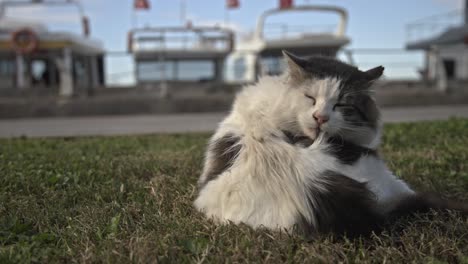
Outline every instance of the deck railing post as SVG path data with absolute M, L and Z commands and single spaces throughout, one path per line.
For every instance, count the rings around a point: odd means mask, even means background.
M 56 63 L 57 63 L 60 73 L 60 88 L 59 95 L 63 97 L 69 97 L 73 95 L 73 77 L 72 54 L 70 48 L 64 48 L 63 51 L 62 58 L 57 59 Z
M 17 87 L 19 90 L 23 90 L 25 87 L 25 63 L 23 54 L 22 54 L 19 52 L 17 52 L 16 55 L 16 83 Z

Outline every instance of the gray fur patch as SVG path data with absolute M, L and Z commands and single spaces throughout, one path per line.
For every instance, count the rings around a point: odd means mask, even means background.
M 298 77 L 302 79 L 308 78 L 313 79 L 318 79 L 333 78 L 342 80 L 343 87 L 362 90 L 367 89 L 373 81 L 377 80 L 383 74 L 384 68 L 380 66 L 367 71 L 361 71 L 356 67 L 340 61 L 332 57 L 318 56 L 313 56 L 301 58 L 285 51 L 283 53 L 288 63 L 290 70 L 294 72 L 292 78 Z M 302 72 L 298 70 L 302 68 Z
M 212 155 L 213 159 L 206 174 L 205 182 L 200 183 L 200 188 L 204 187 L 208 182 L 214 180 L 222 173 L 231 167 L 235 159 L 238 155 L 241 150 L 241 145 L 239 145 L 240 138 L 235 136 L 231 134 L 229 134 L 217 139 L 210 144 L 207 151 Z
M 309 190 L 309 196 L 311 199 L 310 204 L 313 209 L 317 222 L 316 227 L 310 223 L 302 216 L 298 216 L 298 228 L 307 236 L 313 235 L 317 233 L 324 234 L 330 233 L 352 237 L 369 234 L 374 231 L 379 229 L 379 226 L 385 218 L 376 212 L 376 203 L 374 195 L 367 187 L 365 183 L 361 183 L 336 172 L 328 171 L 323 176 L 323 183 L 328 191 L 325 192 L 315 189 L 313 184 Z
M 339 160 L 344 164 L 351 165 L 358 161 L 362 156 L 379 156 L 376 150 L 371 149 L 357 145 L 353 143 L 338 137 L 332 137 L 327 139 L 327 141 L 330 145 L 328 152 Z
M 357 126 L 366 126 L 371 128 L 376 129 L 378 125 L 380 117 L 380 112 L 374 100 L 366 93 L 361 92 L 359 93 L 355 93 L 350 96 L 343 95 L 339 101 L 337 105 L 336 110 L 341 112 L 344 118 L 350 125 Z

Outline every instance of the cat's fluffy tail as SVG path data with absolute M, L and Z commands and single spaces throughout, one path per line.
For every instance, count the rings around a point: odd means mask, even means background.
M 442 198 L 438 195 L 430 193 L 419 193 L 400 200 L 394 210 L 390 213 L 389 217 L 394 219 L 408 215 L 416 213 L 425 213 L 434 210 L 443 212 L 452 211 L 460 214 L 464 216 L 468 216 L 468 204 L 456 201 L 448 200 Z

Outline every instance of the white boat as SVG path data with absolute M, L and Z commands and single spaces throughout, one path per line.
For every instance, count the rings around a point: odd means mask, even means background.
M 0 2 L 0 93 L 13 95 L 18 94 L 51 95 L 69 96 L 83 94 L 89 94 L 99 87 L 104 86 L 104 49 L 101 42 L 90 38 L 89 22 L 80 3 L 74 0 L 20 1 L 5 0 Z M 75 8 L 81 19 L 83 33 L 79 34 L 68 32 L 50 31 L 45 25 L 18 19 L 8 18 L 6 15 L 9 8 L 27 8 L 33 6 L 40 6 L 46 8 L 53 6 L 65 6 Z
M 272 9 L 265 12 L 258 18 L 256 29 L 251 39 L 237 43 L 235 51 L 227 58 L 225 72 L 225 79 L 227 83 L 245 83 L 254 82 L 259 75 L 276 75 L 281 73 L 284 68 L 284 63 L 282 57 L 282 50 L 287 50 L 298 55 L 310 55 L 317 54 L 327 56 L 336 56 L 337 52 L 344 46 L 351 41 L 345 34 L 348 18 L 346 10 L 342 8 L 333 6 L 311 5 L 306 5 L 302 6 L 297 6 L 286 9 Z M 288 12 L 322 12 L 338 14 L 340 19 L 335 32 L 327 32 L 313 33 L 305 32 L 290 36 L 285 35 L 274 38 L 268 38 L 265 34 L 265 20 L 271 16 Z
M 129 32 L 128 41 L 128 51 L 133 54 L 135 65 L 135 74 L 138 87 L 161 89 L 161 95 L 169 94 L 183 91 L 184 94 L 198 94 L 202 91 L 213 88 L 223 82 L 223 71 L 225 58 L 232 52 L 234 44 L 234 34 L 231 30 L 215 26 L 192 26 L 189 22 L 187 26 L 147 27 L 134 29 Z

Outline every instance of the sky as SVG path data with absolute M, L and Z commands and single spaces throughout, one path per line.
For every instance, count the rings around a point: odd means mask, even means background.
M 352 41 L 347 49 L 357 49 L 356 54 L 358 65 L 365 68 L 371 67 L 375 64 L 389 64 L 387 75 L 401 77 L 415 77 L 415 67 L 422 65 L 422 53 L 412 53 L 394 52 L 390 54 L 359 54 L 359 49 L 375 48 L 396 49 L 404 49 L 407 40 L 406 31 L 406 25 L 418 19 L 455 10 L 461 11 L 465 0 L 395 0 L 389 1 L 375 0 L 294 0 L 295 4 L 323 4 L 341 6 L 349 11 L 349 22 L 347 32 Z M 82 0 L 85 11 L 91 21 L 92 37 L 101 40 L 108 51 L 126 51 L 127 33 L 133 24 L 135 14 L 138 26 L 149 25 L 153 26 L 172 25 L 181 25 L 181 1 L 185 2 L 185 18 L 192 21 L 193 25 L 222 24 L 226 22 L 225 0 L 151 0 L 151 10 L 134 12 L 132 8 L 133 0 Z M 12 9 L 7 12 L 7 17 L 45 21 L 49 28 L 77 31 L 79 25 L 77 18 L 70 9 L 45 9 L 38 7 L 33 8 Z M 229 19 L 228 25 L 238 31 L 240 36 L 252 30 L 255 25 L 257 17 L 264 11 L 278 6 L 278 0 L 239 0 L 241 5 L 239 9 L 228 11 Z M 107 63 L 108 69 L 111 73 L 130 72 L 133 66 L 130 56 L 114 55 Z M 281 18 L 289 23 L 300 25 L 309 23 L 326 22 L 318 17 L 310 17 L 291 15 Z M 450 16 L 444 18 L 453 22 L 460 22 L 460 16 Z

